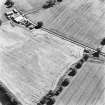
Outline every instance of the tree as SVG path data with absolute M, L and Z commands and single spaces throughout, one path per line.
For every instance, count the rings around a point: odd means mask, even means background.
M 0 27 L 2 24 L 2 20 L 0 20 Z

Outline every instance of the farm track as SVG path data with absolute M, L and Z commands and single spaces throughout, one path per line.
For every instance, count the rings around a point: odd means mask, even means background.
M 99 22 L 105 15 L 105 13 L 103 13 L 94 21 L 96 22 L 91 22 L 95 19 L 92 20 L 88 23 L 85 17 L 87 16 L 85 16 L 90 10 L 90 4 L 89 4 L 85 6 L 88 6 L 86 7 L 80 7 L 80 8 L 77 13 L 77 15 L 71 11 L 69 12 L 67 10 L 68 9 L 62 6 L 58 6 L 53 9 L 54 8 L 49 9 L 47 12 L 45 11 L 46 16 L 41 15 L 41 11 L 45 12 L 44 11 L 40 9 L 39 14 L 38 14 L 38 10 L 36 14 L 30 14 L 26 13 L 24 14 L 28 14 L 25 16 L 31 20 L 33 24 L 36 24 L 37 20 L 38 21 L 37 17 L 38 18 L 39 16 L 39 21 L 40 20 L 44 22 L 44 27 L 43 25 L 42 30 L 47 31 L 47 32 L 55 35 L 63 39 L 71 42 L 80 46 L 84 48 L 88 48 L 94 51 L 98 48 L 100 40 L 102 39 L 100 35 L 103 32 L 100 32 L 100 30 L 104 31 L 103 30 L 101 26 L 98 27 Z M 101 52 L 102 55 L 105 56 L 105 53 Z M 68 14 L 70 13 L 72 16 L 72 17 L 69 15 Z M 52 16 L 50 12 L 52 12 L 53 16 Z M 67 31 L 66 30 L 66 29 L 70 31 L 69 32 Z M 48 15 L 50 16 L 47 17 L 47 15 Z M 77 17 L 75 16 L 80 15 Z M 76 20 L 79 19 L 80 21 Z M 38 16 L 36 16 L 36 15 L 40 15 Z M 66 21 L 68 20 L 69 22 Z M 81 26 L 78 25 L 80 24 Z M 74 30 L 73 32 L 71 31 Z M 84 9 L 84 13 L 83 11 Z M 93 38 L 92 36 L 93 34 Z M 43 18 L 44 17 L 44 20 Z M 80 23 L 77 23 L 78 22 Z M 78 30 L 75 30 L 76 29 Z

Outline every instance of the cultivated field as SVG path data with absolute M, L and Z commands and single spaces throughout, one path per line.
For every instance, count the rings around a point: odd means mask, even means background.
M 55 6 L 54 7 L 47 10 L 41 10 L 37 13 L 33 13 L 26 16 L 31 19 L 33 22 L 42 21 L 44 22 L 44 27 L 45 27 L 55 32 L 62 34 L 62 36 L 63 36 L 69 39 L 70 38 L 71 38 L 77 41 L 94 48 L 97 48 L 101 39 L 104 37 L 105 31 L 104 26 L 105 28 L 104 21 L 104 17 L 105 19 L 104 11 L 105 13 L 104 7 L 98 0 L 94 1 L 93 0 L 88 1 L 84 0 L 75 0 L 71 2 L 71 1 L 67 0 L 63 2 L 62 3 Z
M 103 64 L 91 63 L 87 62 L 82 68 L 78 74 L 71 83 L 69 87 L 66 89 L 65 90 L 58 99 L 58 102 L 54 105 L 105 105 L 105 85 L 104 80 L 105 82 L 105 66 Z

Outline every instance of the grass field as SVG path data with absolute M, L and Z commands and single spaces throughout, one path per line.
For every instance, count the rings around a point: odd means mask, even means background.
M 1 45 L 5 45 L 4 47 L 2 46 L 0 56 L 1 63 L 1 67 L 0 71 L 2 75 L 0 76 L 0 80 L 5 84 L 23 104 L 23 105 L 35 103 L 48 91 L 54 87 L 58 79 L 72 64 L 82 57 L 83 49 L 83 48 L 77 46 L 69 42 L 63 40 L 53 35 L 51 35 L 45 32 L 40 31 L 40 30 L 35 33 L 37 34 L 32 34 L 28 32 L 27 31 L 17 27 L 12 27 L 8 25 L 7 29 L 5 25 L 1 27 L 1 32 L 2 36 L 1 41 Z M 2 43 L 2 38 L 6 41 Z M 8 44 L 4 44 L 7 40 Z M 19 32 L 19 33 L 16 32 L 20 31 Z

